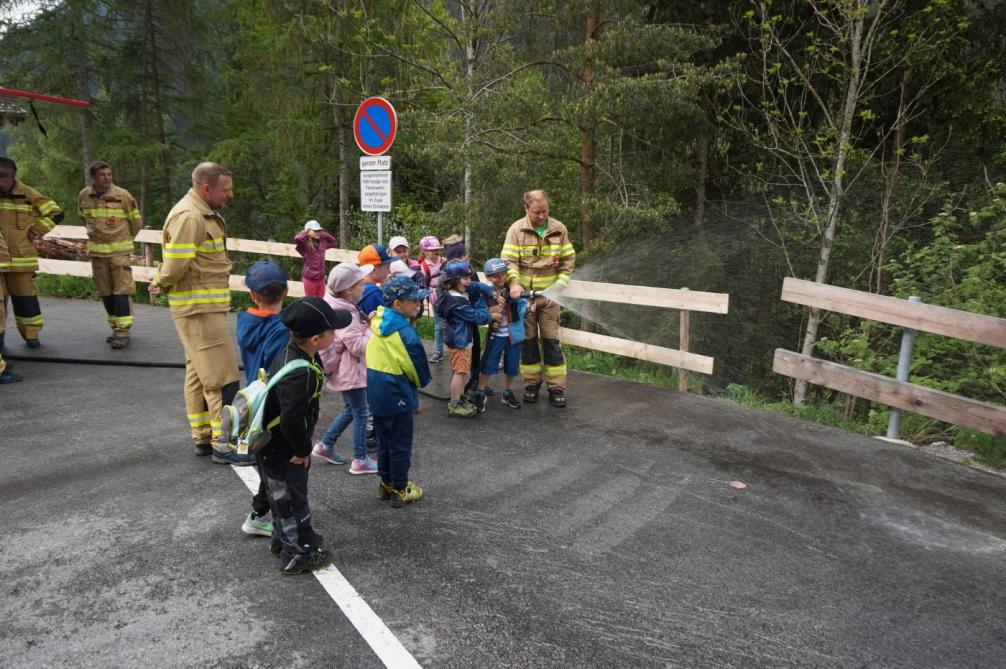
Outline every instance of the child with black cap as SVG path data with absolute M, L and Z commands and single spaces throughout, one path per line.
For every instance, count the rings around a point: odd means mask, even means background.
M 310 362 L 308 367 L 291 371 L 266 394 L 262 424 L 270 431 L 271 438 L 257 456 L 260 471 L 266 479 L 273 524 L 272 551 L 280 556 L 280 568 L 283 574 L 297 574 L 323 567 L 331 562 L 332 554 L 323 548 L 321 536 L 313 532 L 308 501 L 308 474 L 311 458 L 313 432 L 319 416 L 320 398 L 325 379 L 319 351 L 331 345 L 334 339 L 334 330 L 346 327 L 352 320 L 347 312 L 335 311 L 322 298 L 306 297 L 281 312 L 283 321 L 291 333 L 288 346 L 273 363 L 273 373 L 292 360 L 299 358 Z
M 416 317 L 429 291 L 420 288 L 410 279 L 402 275 L 396 275 L 387 280 L 383 287 L 383 298 L 386 306 L 379 306 L 370 324 L 372 335 L 366 347 L 367 377 L 367 396 L 378 442 L 379 499 L 390 500 L 395 507 L 418 501 L 423 495 L 423 488 L 409 479 L 413 438 L 413 413 L 418 407 L 418 388 L 429 384 L 431 377 L 424 347 L 410 321 Z

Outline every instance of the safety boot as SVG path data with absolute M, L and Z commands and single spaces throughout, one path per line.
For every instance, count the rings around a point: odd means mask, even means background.
M 124 349 L 129 343 L 129 335 L 116 333 L 111 336 L 107 341 L 112 349 Z
M 562 388 L 551 388 L 549 391 L 549 401 L 552 406 L 556 408 L 566 408 L 566 397 Z
M 5 384 L 10 384 L 19 382 L 23 380 L 21 375 L 13 372 L 8 366 L 3 372 L 0 372 L 0 385 Z
M 536 403 L 538 399 L 540 384 L 535 385 L 530 385 L 525 387 L 524 395 L 523 400 L 525 403 L 532 404 Z
M 29 339 L 25 339 L 25 343 L 28 348 L 33 349 L 38 349 L 41 345 L 40 340 L 36 338 L 31 338 Z
M 314 550 L 306 553 L 299 553 L 295 554 L 288 559 L 286 555 L 281 555 L 281 570 L 284 575 L 295 575 L 322 568 L 328 566 L 332 561 L 333 556 L 331 552 L 323 548 L 319 547 Z

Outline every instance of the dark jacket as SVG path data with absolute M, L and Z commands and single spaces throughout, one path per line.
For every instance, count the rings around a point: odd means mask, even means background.
M 473 341 L 478 325 L 487 324 L 492 320 L 488 308 L 487 300 L 492 293 L 492 288 L 480 282 L 474 282 L 468 286 L 467 296 L 452 295 L 442 284 L 434 307 L 436 314 L 446 320 L 447 325 L 444 336 L 444 342 L 449 348 L 460 349 L 467 348 Z
M 281 355 L 274 361 L 271 373 L 275 373 L 288 361 L 299 358 L 312 362 L 314 367 L 295 370 L 289 373 L 272 388 L 266 397 L 262 424 L 270 429 L 272 437 L 260 453 L 266 465 L 275 469 L 289 461 L 292 456 L 304 457 L 310 455 L 312 448 L 312 437 L 319 415 L 320 398 L 325 379 L 321 359 L 317 354 L 312 359 L 291 341 Z
M 283 322 L 280 314 L 263 315 L 250 309 L 237 315 L 237 338 L 247 383 L 252 383 L 257 377 L 260 368 L 270 371 L 274 361 L 285 349 L 289 341 L 289 332 Z

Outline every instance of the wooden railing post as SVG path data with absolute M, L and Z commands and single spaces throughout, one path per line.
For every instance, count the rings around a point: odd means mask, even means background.
M 679 349 L 682 352 L 688 352 L 689 348 L 690 311 L 683 309 L 680 312 Z M 678 390 L 681 392 L 687 392 L 688 388 L 688 371 L 684 369 L 679 369 L 679 377 Z M 687 287 L 681 289 L 687 291 Z

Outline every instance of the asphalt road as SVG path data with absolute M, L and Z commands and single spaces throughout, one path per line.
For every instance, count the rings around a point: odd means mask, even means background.
M 447 419 L 444 403 L 424 397 L 417 421 L 412 477 L 428 491 L 420 504 L 396 511 L 375 498 L 376 480 L 316 461 L 312 469 L 311 500 L 315 523 L 333 549 L 337 567 L 419 663 L 431 667 L 781 667 L 1003 667 L 1006 646 L 1006 480 L 898 446 L 710 399 L 577 372 L 570 377 L 569 408 L 560 412 L 543 404 L 511 410 L 492 400 L 488 412 L 474 420 Z M 251 495 L 231 468 L 192 456 L 181 397 L 182 370 L 45 362 L 45 358 L 181 362 L 181 351 L 166 309 L 138 306 L 133 344 L 124 351 L 108 350 L 100 303 L 45 299 L 43 349 L 30 353 L 10 327 L 6 353 L 39 358 L 14 364 L 27 381 L 0 388 L 0 593 L 0 657 L 4 666 L 373 667 L 382 663 L 313 576 L 281 577 L 264 540 L 239 532 Z M 323 404 L 323 421 L 335 417 L 338 397 L 330 393 Z

